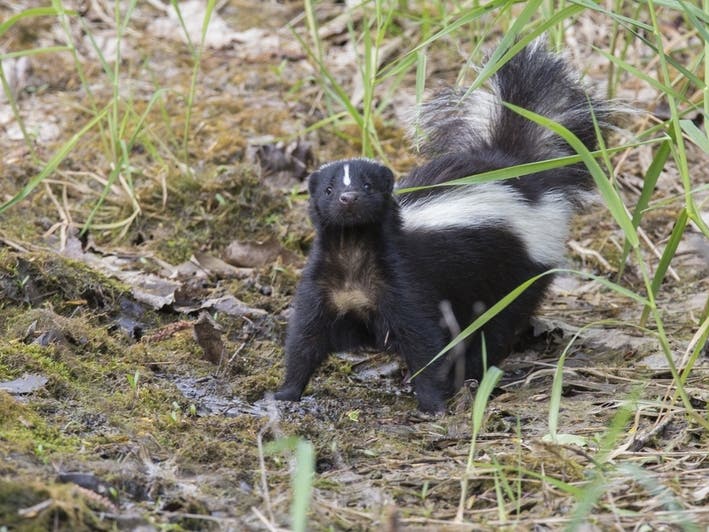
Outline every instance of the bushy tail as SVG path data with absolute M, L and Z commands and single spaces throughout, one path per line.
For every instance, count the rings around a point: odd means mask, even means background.
M 412 234 L 418 231 L 466 231 L 493 227 L 507 231 L 523 243 L 530 258 L 536 263 L 549 266 L 563 263 L 568 223 L 574 210 L 584 204 L 594 183 L 586 166 L 580 163 L 547 170 L 514 179 L 465 186 L 435 187 L 429 186 L 502 168 L 575 154 L 575 150 L 553 131 L 531 121 L 502 104 L 506 102 L 536 113 L 562 125 L 573 133 L 592 151 L 597 145 L 596 123 L 604 131 L 610 119 L 610 105 L 586 91 L 577 74 L 561 57 L 548 51 L 541 40 L 537 40 L 512 58 L 491 77 L 486 88 L 467 93 L 462 89 L 446 89 L 424 104 L 419 114 L 418 125 L 419 148 L 429 160 L 398 182 L 401 189 L 425 187 L 404 193 L 400 197 L 403 227 Z M 482 238 L 479 230 L 475 238 Z
M 461 88 L 447 88 L 423 104 L 415 125 L 417 145 L 420 151 L 429 158 L 470 151 L 501 150 L 520 163 L 538 161 L 573 154 L 574 150 L 554 132 L 530 121 L 504 106 L 501 102 L 507 102 L 534 112 L 562 125 L 571 131 L 590 149 L 596 149 L 597 139 L 594 121 L 603 129 L 607 126 L 610 110 L 606 102 L 589 93 L 577 74 L 562 57 L 547 50 L 542 39 L 538 39 L 507 62 L 490 78 L 486 88 L 481 88 L 466 95 L 466 90 Z

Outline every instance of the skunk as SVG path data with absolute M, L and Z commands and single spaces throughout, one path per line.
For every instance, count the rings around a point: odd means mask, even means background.
M 538 280 L 465 342 L 462 354 L 442 356 L 430 363 L 453 337 L 442 317 L 441 304 L 445 301 L 462 329 L 522 282 L 562 263 L 570 216 L 592 189 L 593 181 L 583 164 L 549 170 L 510 180 L 470 185 L 421 188 L 496 169 L 575 154 L 574 150 L 560 137 L 504 106 L 505 101 L 549 118 L 570 130 L 591 150 L 597 147 L 597 126 L 606 124 L 610 114 L 608 103 L 587 93 L 576 72 L 559 56 L 548 51 L 542 41 L 534 41 L 492 75 L 487 88 L 468 92 L 459 88 L 447 88 L 422 106 L 417 127 L 422 140 L 420 150 L 429 160 L 400 181 L 399 188 L 416 189 L 395 197 L 393 171 L 375 161 L 362 158 L 327 163 L 309 176 L 309 215 L 317 233 L 296 293 L 286 335 L 286 367 L 284 383 L 274 396 L 279 400 L 299 400 L 314 371 L 331 352 L 373 347 L 402 355 L 412 376 L 425 367 L 412 381 L 420 410 L 428 412 L 444 412 L 447 400 L 465 379 L 481 378 L 485 366 L 500 364 L 533 314 L 551 281 L 550 275 Z

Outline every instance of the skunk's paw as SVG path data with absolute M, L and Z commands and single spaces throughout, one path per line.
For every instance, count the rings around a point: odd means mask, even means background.
M 421 412 L 439 416 L 445 415 L 447 411 L 447 402 L 441 395 L 425 394 L 419 394 L 417 391 L 418 408 Z
M 297 389 L 293 387 L 284 386 L 274 393 L 274 399 L 281 401 L 300 401 L 302 391 Z

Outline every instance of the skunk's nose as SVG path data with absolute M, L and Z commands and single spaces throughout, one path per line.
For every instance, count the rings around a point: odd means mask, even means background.
M 358 197 L 357 192 L 353 191 L 348 191 L 342 193 L 339 197 L 339 201 L 344 205 L 351 205 L 355 203 Z

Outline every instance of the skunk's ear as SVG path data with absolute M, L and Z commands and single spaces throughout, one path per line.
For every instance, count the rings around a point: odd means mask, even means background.
M 384 189 L 388 193 L 392 193 L 394 184 L 394 175 L 392 171 L 387 167 L 383 167 L 382 176 L 382 181 Z
M 320 175 L 319 171 L 315 171 L 308 176 L 307 181 L 308 187 L 308 191 L 311 196 L 315 193 Z

